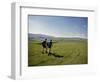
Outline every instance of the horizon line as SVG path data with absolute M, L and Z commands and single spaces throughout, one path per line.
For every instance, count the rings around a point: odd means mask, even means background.
M 50 37 L 61 38 L 77 38 L 88 39 L 88 37 L 83 37 L 75 36 L 71 37 L 73 36 L 55 36 L 44 34 L 40 33 L 41 35 L 52 36 Z M 40 34 L 38 33 L 27 33 L 30 34 Z

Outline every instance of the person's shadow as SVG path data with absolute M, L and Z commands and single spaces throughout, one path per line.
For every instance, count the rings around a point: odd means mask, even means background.
M 59 54 L 49 52 L 48 55 L 49 56 L 53 56 L 59 58 L 63 58 L 65 56 L 57 55 Z

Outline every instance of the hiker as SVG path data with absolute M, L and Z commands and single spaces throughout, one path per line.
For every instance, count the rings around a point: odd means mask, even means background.
M 49 49 L 48 57 L 51 53 L 52 43 L 52 40 L 49 40 L 51 41 L 47 43 L 47 45 Z
M 45 39 L 42 43 L 43 50 L 42 53 L 47 53 L 47 47 L 48 49 L 47 44 L 47 39 Z

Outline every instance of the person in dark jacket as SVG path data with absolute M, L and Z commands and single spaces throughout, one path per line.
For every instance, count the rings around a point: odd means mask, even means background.
M 49 51 L 48 55 L 52 54 L 51 53 L 52 44 L 52 40 L 49 40 L 51 41 L 47 43 L 48 49 L 49 47 Z
M 48 49 L 47 43 L 47 39 L 45 39 L 42 43 L 43 50 L 42 53 L 46 53 L 45 52 L 47 53 L 47 47 Z

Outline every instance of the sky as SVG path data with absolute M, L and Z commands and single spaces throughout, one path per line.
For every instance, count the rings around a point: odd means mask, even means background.
M 45 16 L 39 15 L 41 16 L 37 15 L 29 15 L 28 18 L 28 25 L 29 33 L 38 34 L 43 34 L 52 36 L 57 37 L 69 37 L 67 38 L 72 37 L 83 38 L 87 38 L 87 34 L 88 22 L 88 18 L 86 17 L 77 17 L 61 16 Z

